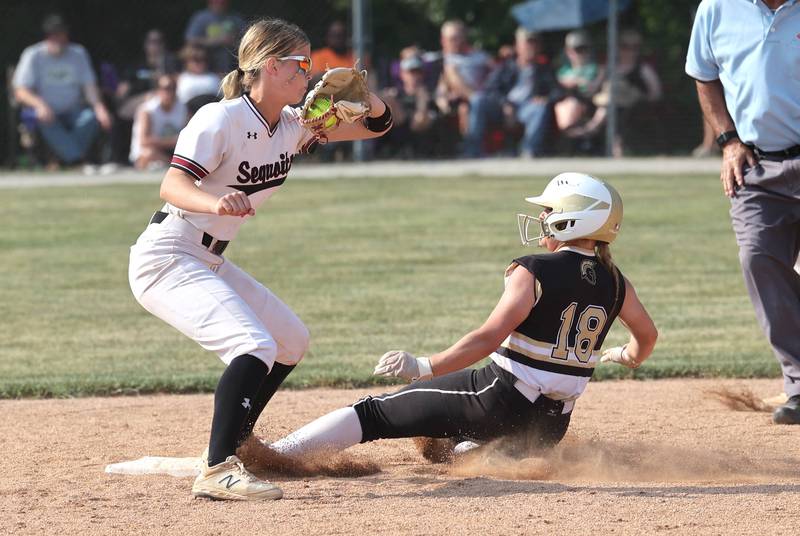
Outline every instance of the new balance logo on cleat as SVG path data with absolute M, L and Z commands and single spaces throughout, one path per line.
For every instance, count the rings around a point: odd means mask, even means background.
M 241 404 L 244 408 L 248 409 L 252 409 L 250 402 L 250 398 L 244 398 L 244 400 Z
M 225 483 L 226 488 L 229 489 L 237 483 L 240 482 L 240 479 L 233 480 L 233 475 L 227 475 L 227 476 L 220 480 L 219 483 L 221 484 Z M 225 482 L 227 479 L 227 483 Z
M 196 479 L 192 487 L 192 494 L 196 497 L 203 497 L 224 500 L 273 500 L 282 498 L 282 491 L 276 486 L 267 481 L 259 479 L 247 470 L 237 456 L 233 455 L 226 458 L 225 462 L 209 467 L 205 465 Z

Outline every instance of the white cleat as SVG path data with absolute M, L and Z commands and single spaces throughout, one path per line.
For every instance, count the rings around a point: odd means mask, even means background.
M 460 456 L 481 446 L 481 444 L 471 441 L 467 440 L 459 443 L 455 446 L 453 452 L 456 457 Z
M 192 494 L 196 497 L 202 497 L 223 500 L 240 500 L 244 501 L 273 500 L 282 498 L 283 494 L 282 490 L 268 481 L 259 479 L 247 470 L 238 457 L 231 455 L 223 462 L 211 467 L 207 466 L 207 460 L 204 460 L 202 469 L 195 481 L 192 488 Z

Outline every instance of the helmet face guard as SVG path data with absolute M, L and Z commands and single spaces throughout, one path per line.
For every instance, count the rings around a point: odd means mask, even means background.
M 517 216 L 519 232 L 522 243 L 525 246 L 535 243 L 544 238 L 547 238 L 552 236 L 549 226 L 546 221 L 539 218 L 524 214 L 518 212 Z M 529 236 L 529 226 L 535 222 L 538 227 L 538 235 L 534 237 Z

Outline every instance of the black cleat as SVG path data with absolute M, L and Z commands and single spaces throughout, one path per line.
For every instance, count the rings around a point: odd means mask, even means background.
M 800 395 L 794 395 L 783 405 L 777 408 L 773 413 L 773 422 L 776 424 L 800 424 Z

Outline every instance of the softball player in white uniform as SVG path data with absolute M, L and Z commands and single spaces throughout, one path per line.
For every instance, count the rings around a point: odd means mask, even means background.
M 129 279 L 134 296 L 144 308 L 217 355 L 227 366 L 216 389 L 210 441 L 205 465 L 192 490 L 195 496 L 245 500 L 274 499 L 282 497 L 281 489 L 250 474 L 235 455 L 236 447 L 251 433 L 256 420 L 277 388 L 307 351 L 309 331 L 289 307 L 264 286 L 221 255 L 246 220 L 283 185 L 297 155 L 308 151 L 317 142 L 313 134 L 298 124 L 298 111 L 288 105 L 299 102 L 306 92 L 311 69 L 309 40 L 300 27 L 274 19 L 255 22 L 243 36 L 239 50 L 239 67 L 223 80 L 224 101 L 203 106 L 180 133 L 170 168 L 161 184 L 161 197 L 166 201 L 131 249 Z M 364 122 L 342 125 L 328 135 L 329 140 L 363 139 L 382 135 L 391 125 L 391 113 L 381 100 L 370 93 L 371 114 Z
M 374 374 L 417 380 L 395 393 L 369 397 L 326 415 L 273 444 L 272 448 L 286 455 L 303 456 L 379 439 L 409 437 L 448 438 L 452 440 L 486 441 L 513 435 L 530 448 L 552 447 L 566 434 L 575 401 L 582 394 L 599 361 L 611 361 L 635 368 L 651 354 L 658 331 L 631 285 L 611 261 L 608 244 L 615 239 L 622 220 L 622 200 L 609 184 L 584 174 L 563 173 L 552 180 L 541 196 L 526 199 L 546 209 L 537 219 L 520 214 L 520 233 L 525 244 L 537 241 L 552 253 L 516 258 L 506 271 L 506 290 L 486 322 L 446 350 L 430 357 L 417 358 L 406 352 L 388 352 L 379 361 Z M 618 315 L 632 334 L 627 345 L 600 352 L 605 336 Z M 481 369 L 466 368 L 487 356 L 493 361 Z M 528 227 L 534 221 L 541 234 L 529 238 Z

